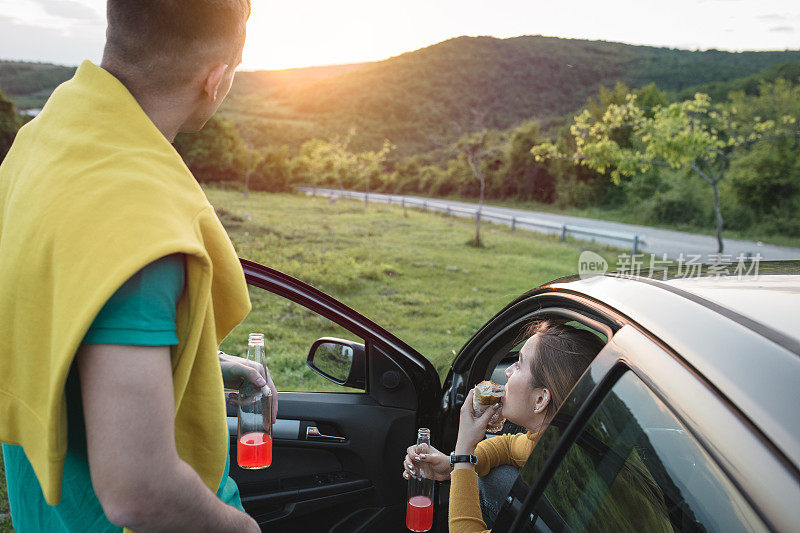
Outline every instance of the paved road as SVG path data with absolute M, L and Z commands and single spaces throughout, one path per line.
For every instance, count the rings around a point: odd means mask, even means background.
M 581 217 L 518 209 L 484 205 L 484 220 L 494 214 L 523 218 L 530 218 L 561 225 L 566 223 L 570 227 L 583 227 L 631 235 L 637 234 L 644 237 L 645 243 L 640 246 L 639 252 L 654 253 L 659 255 L 666 253 L 669 258 L 676 259 L 683 253 L 686 259 L 691 255 L 701 255 L 705 260 L 710 255 L 716 255 L 717 242 L 714 236 L 615 222 L 611 222 Z M 741 254 L 750 254 L 755 258 L 759 253 L 762 260 L 789 259 L 800 259 L 800 248 L 776 246 L 752 241 L 725 239 L 724 243 L 725 247 L 724 254 L 736 259 Z M 475 211 L 477 204 L 473 203 L 433 199 L 411 196 L 402 196 L 370 193 L 370 202 L 398 203 L 404 198 L 417 202 L 427 201 L 429 205 L 446 206 L 455 209 Z M 595 237 L 589 240 L 622 248 L 630 249 L 632 242 L 600 237 Z M 559 229 L 536 228 L 536 231 L 547 233 L 559 233 Z M 340 194 L 340 191 L 318 189 L 318 194 Z M 466 213 L 454 212 L 455 216 L 471 216 Z M 580 235 L 570 232 L 570 236 L 582 239 Z M 363 196 L 362 192 L 348 191 L 355 195 Z M 518 225 L 522 229 L 533 229 L 526 226 Z M 511 223 L 497 220 L 501 223 Z

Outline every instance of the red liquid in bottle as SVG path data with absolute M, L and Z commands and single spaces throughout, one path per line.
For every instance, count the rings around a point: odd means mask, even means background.
M 433 504 L 430 498 L 423 496 L 412 496 L 407 503 L 407 508 L 406 525 L 409 530 L 417 532 L 424 532 L 431 530 L 433 519 Z
M 245 468 L 264 468 L 271 465 L 272 457 L 272 439 L 270 435 L 262 432 L 252 432 L 242 436 L 237 443 L 237 462 L 240 467 Z

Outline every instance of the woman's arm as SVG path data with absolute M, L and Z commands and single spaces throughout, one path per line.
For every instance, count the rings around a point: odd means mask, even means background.
M 449 501 L 449 533 L 472 533 L 488 531 L 482 517 L 479 499 L 478 476 L 471 464 L 465 463 L 458 463 L 451 475 L 451 483 Z
M 514 465 L 511 452 L 511 445 L 515 436 L 512 434 L 505 434 L 486 439 L 480 442 L 476 448 L 475 454 L 478 460 L 476 467 L 477 474 L 482 477 L 488 474 L 491 469 L 501 465 Z
M 478 489 L 478 476 L 473 465 L 469 463 L 457 463 L 451 475 L 451 488 L 449 506 L 449 525 L 451 533 L 469 533 L 486 531 L 486 526 L 482 519 Z M 478 418 L 474 418 L 473 401 L 474 389 L 468 395 L 462 406 L 459 425 L 459 432 L 454 453 L 458 455 L 474 454 L 478 445 L 485 437 L 486 428 L 491 417 L 495 412 L 495 408 L 489 409 Z

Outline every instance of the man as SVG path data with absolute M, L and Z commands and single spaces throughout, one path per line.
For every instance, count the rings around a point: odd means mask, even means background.
M 107 41 L 100 67 L 84 61 L 73 79 L 58 87 L 38 117 L 22 128 L 0 169 L 0 376 L 0 426 L 13 522 L 18 531 L 105 531 L 125 527 L 141 531 L 181 530 L 258 531 L 257 523 L 242 511 L 236 486 L 229 477 L 223 384 L 236 386 L 244 379 L 275 389 L 266 370 L 217 353 L 217 345 L 250 310 L 244 277 L 233 248 L 205 195 L 170 144 L 179 131 L 198 131 L 217 109 L 230 87 L 243 47 L 250 0 L 109 0 Z

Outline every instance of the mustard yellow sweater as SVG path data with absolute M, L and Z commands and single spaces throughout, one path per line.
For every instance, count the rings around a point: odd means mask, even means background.
M 176 446 L 180 456 L 197 471 L 212 492 L 218 488 L 226 462 L 227 436 L 222 382 L 216 350 L 220 341 L 247 315 L 250 305 L 243 273 L 232 245 L 203 192 L 170 143 L 162 135 L 124 86 L 112 75 L 87 61 L 80 66 L 74 78 L 57 88 L 39 115 L 21 129 L 0 170 L 0 410 L 0 441 L 23 446 L 50 505 L 59 503 L 67 434 L 64 385 L 77 348 L 98 311 L 121 284 L 147 264 L 163 256 L 182 252 L 186 257 L 186 284 L 177 311 L 178 344 L 171 351 L 175 407 Z
M 475 469 L 455 469 L 451 474 L 451 483 L 449 501 L 449 528 L 451 533 L 468 533 L 489 531 L 482 519 L 479 499 L 478 476 L 486 476 L 492 468 L 502 465 L 513 465 L 520 468 L 524 465 L 535 445 L 538 434 L 529 433 L 525 434 L 507 434 L 489 438 L 482 441 L 478 444 L 475 454 L 478 460 Z

